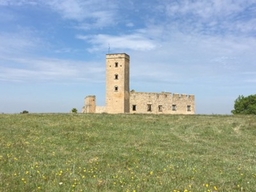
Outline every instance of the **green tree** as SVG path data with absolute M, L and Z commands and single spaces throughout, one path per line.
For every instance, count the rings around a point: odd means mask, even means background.
M 26 110 L 22 110 L 24 111 L 20 112 L 20 114 L 28 114 L 30 112 Z
M 73 113 L 77 113 L 77 110 L 78 109 L 74 108 L 70 111 Z
M 230 111 L 234 114 L 256 114 L 256 94 L 254 95 L 250 95 L 246 97 L 245 97 L 242 95 L 238 97 L 235 101 L 234 106 L 234 110 Z

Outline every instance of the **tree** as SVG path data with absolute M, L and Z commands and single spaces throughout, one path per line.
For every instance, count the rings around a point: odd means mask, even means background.
M 77 110 L 78 109 L 74 108 L 70 111 L 73 113 L 77 113 Z
M 246 97 L 245 97 L 242 95 L 238 97 L 235 101 L 234 106 L 234 110 L 230 111 L 234 114 L 256 114 L 256 94 L 252 95 L 250 95 Z
M 24 111 L 20 112 L 20 114 L 28 114 L 30 112 L 26 110 L 22 110 Z

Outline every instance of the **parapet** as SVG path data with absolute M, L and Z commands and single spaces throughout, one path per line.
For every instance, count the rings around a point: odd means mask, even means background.
M 123 58 L 130 59 L 130 56 L 128 54 L 124 53 L 114 53 L 110 54 L 106 54 L 106 58 L 108 59 L 113 58 Z
M 85 97 L 85 99 L 89 99 L 90 98 L 95 99 L 97 97 L 94 95 L 89 95 Z
M 180 94 L 174 93 L 173 95 L 172 93 L 172 98 L 175 99 L 187 99 L 194 100 L 195 96 L 190 94 L 189 95 L 187 94 Z

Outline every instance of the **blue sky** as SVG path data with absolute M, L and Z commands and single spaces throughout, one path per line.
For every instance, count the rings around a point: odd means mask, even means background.
M 130 89 L 143 92 L 159 92 L 166 91 L 174 93 L 194 94 L 196 98 L 196 114 L 229 114 L 233 108 L 234 100 L 240 95 L 246 95 L 255 94 L 256 86 L 256 0 L 250 0 L 142 0 L 0 0 L 0 112 L 9 113 L 18 113 L 24 110 L 31 112 L 68 112 L 74 107 L 81 111 L 85 96 L 95 94 L 97 98 L 97 105 L 105 105 L 105 53 L 126 53 L 130 55 Z

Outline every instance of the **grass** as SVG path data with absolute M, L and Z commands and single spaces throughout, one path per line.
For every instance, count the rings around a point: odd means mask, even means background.
M 191 116 L 177 115 L 119 115 L 97 114 L 20 114 L 12 115 L 0 114 L 0 191 L 108 191 L 125 191 L 129 192 L 148 191 L 170 191 L 174 192 L 203 191 L 255 191 L 256 181 L 256 116 L 205 116 L 195 115 Z

